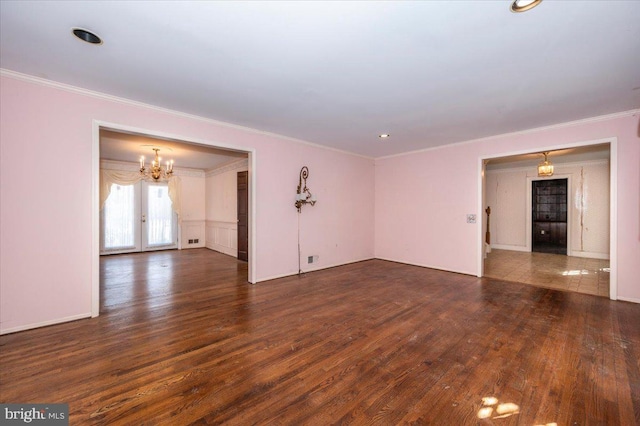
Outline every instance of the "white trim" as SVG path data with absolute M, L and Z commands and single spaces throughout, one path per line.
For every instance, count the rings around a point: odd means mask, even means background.
M 617 260 L 617 246 L 618 224 L 617 216 L 618 196 L 617 186 L 618 182 L 618 141 L 616 137 L 612 137 L 610 141 L 610 226 L 610 247 L 609 251 L 610 261 L 610 300 L 617 300 L 618 279 L 617 274 L 618 269 Z
M 94 120 L 92 124 L 92 155 L 91 162 L 92 172 L 91 177 L 92 181 L 91 204 L 92 225 L 91 244 L 92 249 L 91 256 L 91 310 L 91 317 L 96 317 L 99 315 L 100 295 L 99 279 L 100 273 L 100 209 L 99 195 L 100 191 L 99 187 L 100 181 L 100 152 L 99 148 L 100 134 L 100 124 Z
M 118 132 L 124 132 L 139 135 L 147 135 L 156 138 L 173 140 L 179 142 L 185 142 L 198 144 L 204 146 L 218 148 L 222 148 L 239 152 L 253 152 L 254 148 L 241 147 L 216 140 L 210 140 L 179 135 L 171 133 L 155 131 L 151 131 L 147 129 L 125 125 L 99 120 L 95 120 L 101 128 Z
M 238 250 L 237 245 L 237 229 L 238 221 L 233 221 L 205 220 L 205 238 L 206 242 L 205 247 L 212 250 L 237 258 L 237 254 Z M 235 244 L 231 241 L 226 241 L 230 244 L 219 244 L 215 237 L 216 233 L 216 230 L 227 231 L 228 236 L 233 239 L 232 235 L 236 235 Z M 213 234 L 213 238 L 209 237 Z
M 249 239 L 248 243 L 249 247 L 248 281 L 254 285 L 257 281 L 257 243 L 257 211 L 258 207 L 256 202 L 257 198 L 257 158 L 255 150 L 251 150 L 248 155 L 248 170 L 249 210 Z
M 368 257 L 366 258 L 362 258 L 357 260 L 353 260 L 329 265 L 325 265 L 317 268 L 309 269 L 302 271 L 303 275 L 310 272 L 314 272 L 332 268 L 351 264 L 371 260 L 375 260 L 375 257 Z M 259 279 L 256 283 L 260 283 L 277 279 L 294 276 L 298 275 L 298 272 L 290 272 L 288 273 L 280 274 Z
M 444 144 L 440 145 L 386 156 L 376 157 L 376 160 L 386 159 L 436 150 L 451 147 L 479 142 L 523 135 L 551 130 L 597 122 L 632 116 L 636 114 L 640 114 L 640 109 L 633 109 L 616 113 L 582 119 L 574 121 L 534 128 L 508 133 L 501 134 L 474 139 Z M 520 151 L 517 153 L 506 153 L 497 157 L 493 156 L 483 158 L 498 158 L 527 153 L 536 152 L 549 151 L 562 148 L 552 147 L 542 148 L 535 151 L 528 150 Z M 562 146 L 566 148 L 577 146 L 582 146 L 585 144 L 575 143 Z M 609 142 L 610 139 L 601 139 L 604 141 Z
M 617 300 L 634 303 L 636 303 L 640 304 L 640 299 L 638 298 L 632 298 L 622 297 L 618 297 Z
M 466 275 L 476 276 L 476 272 L 465 271 L 452 269 L 448 268 L 444 268 L 436 266 L 419 263 L 407 262 L 408 261 L 399 260 L 391 259 L 393 258 L 376 257 L 376 259 L 388 261 L 403 264 L 420 267 L 437 270 L 448 272 L 461 274 Z
M 485 210 L 484 206 L 486 203 L 485 197 L 486 197 L 485 190 L 486 182 L 485 178 L 486 172 L 486 164 L 485 159 L 481 157 L 478 160 L 478 169 L 477 174 L 478 178 L 477 185 L 478 202 L 477 209 L 477 217 L 482 218 L 479 222 L 481 226 L 477 226 L 477 242 L 479 243 L 477 247 L 478 251 L 477 258 L 476 273 L 475 275 L 479 278 L 484 277 L 484 260 L 486 256 L 486 242 L 483 227 Z M 494 246 L 490 244 L 490 248 Z
M 315 143 L 279 134 L 225 122 L 162 107 L 160 107 L 145 103 L 104 93 L 78 87 L 9 70 L 0 68 L 0 75 L 11 78 L 41 85 L 101 99 L 154 110 L 162 113 L 166 113 L 215 125 L 239 130 L 270 137 L 274 137 L 309 146 L 359 157 L 367 159 L 373 159 L 373 157 Z
M 248 171 L 248 158 L 244 158 L 239 160 L 238 160 L 216 168 L 205 171 L 205 176 L 207 178 L 231 171 Z
M 14 333 L 53 325 L 90 318 L 93 316 L 90 312 L 82 314 L 50 320 L 16 327 L 3 330 L 0 330 L 0 335 L 2 335 Z
M 216 125 L 236 129 L 266 136 L 275 137 L 309 146 L 372 160 L 385 159 L 419 153 L 454 146 L 508 137 L 580 125 L 630 116 L 640 113 L 640 109 L 635 109 L 572 121 L 518 131 L 440 145 L 386 156 L 374 157 L 323 145 L 287 136 L 203 117 L 124 98 L 49 80 L 1 68 L 0 75 L 11 78 L 93 97 L 149 109 L 182 117 L 205 122 Z M 568 147 L 582 145 L 564 145 Z M 508 156 L 511 154 L 505 154 L 501 156 Z M 523 152 L 530 153 L 530 150 Z
M 532 149 L 525 149 L 516 151 L 483 155 L 478 158 L 478 182 L 477 189 L 478 199 L 477 214 L 480 215 L 484 214 L 483 204 L 485 200 L 483 199 L 484 177 L 484 164 L 485 160 L 542 151 L 549 151 L 574 147 L 610 143 L 610 243 L 610 300 L 617 300 L 617 289 L 618 285 L 617 274 L 617 235 L 618 231 L 617 222 L 617 186 L 618 160 L 617 137 L 609 137 L 595 140 L 554 145 Z M 477 276 L 481 278 L 484 274 L 484 240 L 481 229 L 478 229 L 477 236 L 477 245 L 478 249 L 477 260 Z M 640 110 L 633 110 L 639 113 Z
M 586 252 L 587 251 L 572 251 L 571 256 L 574 257 L 605 260 L 610 260 L 610 254 L 608 253 Z
M 248 153 L 250 167 L 249 192 L 250 196 L 249 211 L 250 222 L 249 237 L 250 256 L 248 264 L 248 278 L 251 283 L 255 282 L 256 267 L 257 263 L 256 254 L 255 228 L 256 220 L 255 201 L 256 175 L 255 157 L 255 149 L 235 146 L 230 144 L 156 131 L 93 119 L 92 158 L 92 255 L 91 304 L 91 317 L 99 316 L 99 298 L 100 290 L 99 267 L 99 188 L 100 154 L 99 148 L 100 140 L 100 129 L 103 128 L 116 131 L 145 135 L 152 137 L 167 139 L 221 148 L 225 148 Z M 182 249 L 181 243 L 177 249 Z
M 525 252 L 530 252 L 531 250 L 525 246 L 508 245 L 496 244 L 492 244 L 494 243 L 490 244 L 491 249 L 512 251 Z
M 610 161 L 607 159 L 599 159 L 597 160 L 589 160 L 572 162 L 562 163 L 555 161 L 553 163 L 556 171 L 565 167 L 576 167 L 590 165 L 597 165 L 606 164 L 608 165 Z M 533 172 L 537 173 L 537 163 L 536 165 L 507 168 L 487 169 L 485 173 L 506 173 L 518 171 Z
M 527 154 L 536 153 L 547 151 L 551 151 L 585 146 L 611 143 L 613 139 L 618 139 L 614 137 L 610 137 L 608 138 L 603 138 L 581 142 L 576 142 L 564 144 L 560 143 L 553 145 L 547 145 L 540 147 L 520 149 L 513 151 L 508 151 L 495 154 L 488 154 L 481 156 L 480 161 Z M 610 161 L 612 157 L 612 147 L 610 147 Z
M 236 259 L 237 259 L 237 249 L 230 249 L 230 248 L 217 245 L 213 244 L 209 245 L 207 244 L 204 248 L 232 257 Z

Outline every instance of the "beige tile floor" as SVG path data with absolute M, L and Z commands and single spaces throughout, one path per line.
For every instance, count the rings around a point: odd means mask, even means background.
M 536 286 L 609 297 L 609 260 L 591 259 L 554 254 L 523 252 L 493 249 L 487 256 L 485 260 L 485 276 L 504 280 L 530 284 Z

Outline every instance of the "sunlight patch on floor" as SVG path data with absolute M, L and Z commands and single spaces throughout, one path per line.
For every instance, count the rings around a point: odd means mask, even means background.
M 477 417 L 480 419 L 499 419 L 509 417 L 519 413 L 519 405 L 512 403 L 499 403 L 499 400 L 495 397 L 482 397 L 482 407 L 478 410 Z
M 571 276 L 584 275 L 588 275 L 590 271 L 586 270 L 566 270 L 561 274 L 564 276 Z

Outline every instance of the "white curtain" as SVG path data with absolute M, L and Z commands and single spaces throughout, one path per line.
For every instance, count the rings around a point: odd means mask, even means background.
M 168 182 L 168 195 L 171 200 L 172 204 L 172 209 L 177 215 L 179 220 L 181 220 L 181 191 L 180 178 L 176 176 L 172 176 Z
M 154 185 L 147 188 L 147 193 L 143 196 L 147 197 L 147 239 L 149 246 L 167 245 L 173 243 L 173 219 L 172 202 L 168 196 L 168 190 L 167 186 Z
M 112 185 L 114 184 L 123 185 L 132 185 L 143 179 L 143 177 L 139 172 L 111 170 L 101 169 L 100 186 L 100 211 L 104 208 L 106 201 L 110 194 Z M 168 181 L 168 194 L 171 201 L 173 211 L 180 217 L 180 178 L 177 176 L 171 176 Z
M 114 184 L 112 194 L 106 201 L 104 205 L 103 242 L 105 250 L 120 249 L 135 246 L 134 203 L 135 199 L 134 192 L 134 187 L 131 185 L 123 185 Z

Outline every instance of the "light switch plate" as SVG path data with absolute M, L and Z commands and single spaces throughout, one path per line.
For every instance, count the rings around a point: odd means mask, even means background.
M 476 223 L 476 214 L 467 214 L 467 223 Z

